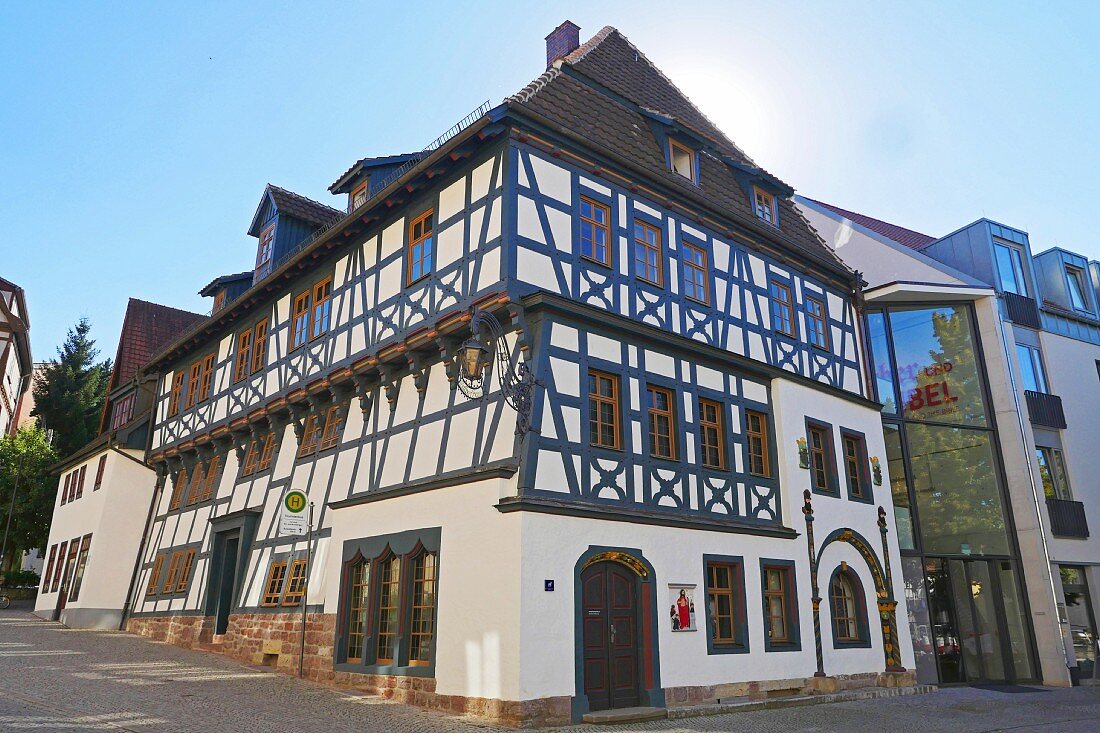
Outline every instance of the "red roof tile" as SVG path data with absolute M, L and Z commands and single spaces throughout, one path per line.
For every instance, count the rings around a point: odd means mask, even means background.
M 191 326 L 206 318 L 206 316 L 141 300 L 130 297 L 121 333 L 111 381 L 111 389 L 128 380 L 158 352 Z
M 938 238 L 851 211 L 820 201 L 812 199 L 806 199 L 818 205 L 844 217 L 852 222 L 912 249 L 920 250 Z

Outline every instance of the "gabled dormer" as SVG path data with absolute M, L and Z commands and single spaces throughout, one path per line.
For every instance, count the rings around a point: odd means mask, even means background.
M 1092 318 L 1097 318 L 1097 304 L 1096 293 L 1091 284 L 1091 275 L 1088 260 L 1083 256 L 1056 247 L 1034 256 L 1035 275 L 1039 282 L 1044 305 L 1048 307 L 1052 306 L 1076 315 Z
M 213 303 L 210 313 L 214 315 L 250 288 L 253 283 L 253 271 L 220 276 L 199 291 L 199 295 L 213 298 Z
M 762 168 L 741 162 L 726 156 L 723 160 L 730 168 L 750 203 L 750 207 L 761 222 L 779 228 L 781 224 L 779 214 L 779 200 L 791 197 L 794 193 L 794 189 Z
M 643 107 L 639 111 L 645 117 L 656 140 L 662 151 L 669 169 L 694 184 L 699 185 L 700 179 L 699 156 L 701 151 L 708 147 L 714 148 L 713 144 L 669 115 Z
M 274 269 L 275 265 L 298 245 L 318 230 L 342 218 L 345 213 L 287 190 L 267 184 L 247 234 L 258 238 L 256 262 L 254 270 L 254 282 L 261 280 Z
M 349 213 L 360 207 L 381 190 L 405 167 L 414 163 L 420 158 L 420 154 L 411 153 L 363 159 L 358 161 L 335 182 L 328 189 L 335 195 L 348 195 L 347 212 Z

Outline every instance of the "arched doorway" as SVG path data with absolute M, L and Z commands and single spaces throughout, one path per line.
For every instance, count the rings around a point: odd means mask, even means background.
M 655 620 L 656 602 L 652 569 L 637 551 L 629 552 L 617 549 L 592 547 L 577 562 L 577 695 L 574 699 L 574 718 L 590 711 L 646 706 L 662 706 L 664 702 L 657 671 L 656 628 Z

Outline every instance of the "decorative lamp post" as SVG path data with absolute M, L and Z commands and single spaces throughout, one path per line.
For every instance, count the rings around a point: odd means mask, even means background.
M 457 355 L 460 373 L 457 386 L 468 399 L 480 399 L 486 397 L 488 390 L 486 383 L 487 373 L 494 367 L 501 392 L 507 402 L 517 413 L 516 435 L 524 435 L 534 428 L 530 425 L 534 388 L 542 385 L 530 371 L 526 363 L 513 359 L 501 324 L 490 312 L 475 309 L 471 322 L 471 337 L 462 344 Z

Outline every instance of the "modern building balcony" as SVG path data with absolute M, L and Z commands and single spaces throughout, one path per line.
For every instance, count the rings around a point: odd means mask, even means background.
M 1015 324 L 1037 329 L 1041 329 L 1041 323 L 1039 309 L 1034 299 L 1006 291 L 1003 295 L 1007 317 Z
M 1057 429 L 1063 429 L 1067 427 L 1061 399 L 1056 395 L 1029 390 L 1025 390 L 1025 396 L 1027 404 L 1030 422 L 1034 425 Z
M 1082 502 L 1048 497 L 1046 500 L 1052 533 L 1055 537 L 1083 539 L 1090 537 L 1085 510 Z

